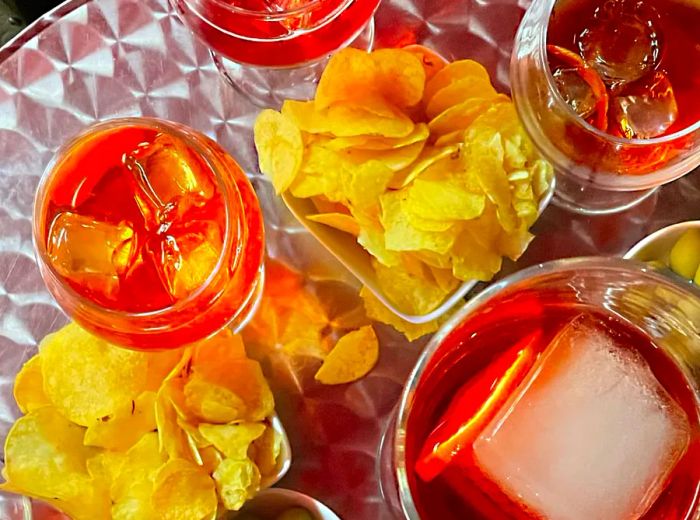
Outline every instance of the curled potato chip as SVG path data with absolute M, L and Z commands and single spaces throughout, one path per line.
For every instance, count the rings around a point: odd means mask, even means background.
M 377 72 L 377 67 L 370 54 L 362 50 L 351 48 L 346 48 L 332 55 L 324 70 L 318 85 L 315 98 L 316 107 L 320 110 L 325 109 L 337 102 L 350 101 L 361 101 L 367 86 L 374 83 Z
M 378 284 L 382 291 L 397 308 L 403 312 L 412 315 L 423 315 L 432 311 L 442 303 L 447 295 L 437 284 L 433 283 L 432 276 L 425 272 L 429 268 L 420 263 L 420 271 L 411 271 L 404 265 L 388 268 L 375 263 Z
M 491 84 L 490 79 L 479 77 L 474 77 L 453 82 L 436 92 L 427 105 L 425 111 L 429 119 L 433 119 L 446 110 L 471 98 L 492 99 L 496 97 L 497 93 Z
M 330 201 L 337 202 L 345 201 L 347 197 L 343 190 L 343 179 L 352 175 L 352 166 L 338 153 L 320 146 L 310 146 L 306 152 L 305 162 L 302 168 L 302 174 L 290 187 L 290 191 L 295 197 L 302 198 L 321 196 Z
M 112 450 L 125 451 L 141 438 L 145 434 L 156 429 L 155 410 L 156 392 L 144 392 L 134 400 L 127 404 L 110 416 L 105 417 L 100 421 L 95 422 L 88 427 L 85 433 L 84 443 L 88 446 L 94 446 Z
M 380 98 L 367 98 L 361 103 L 335 105 L 323 110 L 318 110 L 314 102 L 286 101 L 282 108 L 282 113 L 290 117 L 301 130 L 314 134 L 329 133 L 337 137 L 347 137 L 363 135 L 392 137 L 399 138 L 408 136 L 413 130 L 415 125 L 409 117 Z
M 360 294 L 364 301 L 364 305 L 368 316 L 377 321 L 388 324 L 398 331 L 404 334 L 409 341 L 412 341 L 428 334 L 434 333 L 438 329 L 439 323 L 435 320 L 421 324 L 416 324 L 408 322 L 402 319 L 386 307 L 381 302 L 367 287 L 363 287 Z
M 278 433 L 271 425 L 267 425 L 262 435 L 253 441 L 250 447 L 251 458 L 258 468 L 262 476 L 271 476 L 277 471 L 279 458 L 281 453 L 282 438 Z
M 248 457 L 248 450 L 252 442 L 262 436 L 266 427 L 264 423 L 241 423 L 220 425 L 208 424 L 199 424 L 199 431 L 203 437 L 210 441 L 212 445 L 218 449 L 225 457 L 233 459 L 244 459 Z
M 454 154 L 459 154 L 460 147 L 456 145 L 439 148 L 429 146 L 425 147 L 415 163 L 408 168 L 395 174 L 392 179 L 389 186 L 392 188 L 401 188 L 407 186 L 434 164 L 441 160 Z
M 117 502 L 128 498 L 131 493 L 132 485 L 145 481 L 152 481 L 156 473 L 167 460 L 166 456 L 159 449 L 158 433 L 152 432 L 146 434 L 124 454 L 122 462 L 110 461 L 116 468 L 116 473 L 113 477 L 110 494 L 113 500 Z
M 415 180 L 409 188 L 405 206 L 406 211 L 424 219 L 455 221 L 460 220 L 470 220 L 476 218 L 482 214 L 485 207 L 485 197 L 482 192 L 477 193 L 468 191 L 454 182 L 450 183 L 419 179 Z
M 158 472 L 155 478 L 153 493 L 151 500 L 154 508 L 162 520 L 200 520 L 214 516 L 217 508 L 217 498 L 215 484 L 211 477 L 199 466 L 185 460 L 173 459 L 166 463 Z
M 420 59 L 424 69 L 426 78 L 426 82 L 430 80 L 441 70 L 448 64 L 447 60 L 434 51 L 422 45 L 414 44 L 403 47 L 402 49 L 415 55 Z
M 340 338 L 315 375 L 315 379 L 324 384 L 331 385 L 348 383 L 364 377 L 377 364 L 379 353 L 378 341 L 374 329 L 370 326 L 366 326 L 354 331 L 350 332 Z
M 426 141 L 429 136 L 429 130 L 427 124 L 423 123 L 417 123 L 410 134 L 401 138 L 391 138 L 366 136 L 344 137 L 337 137 L 324 144 L 324 147 L 334 150 L 342 150 L 354 148 L 365 150 L 386 150 L 400 148 L 420 142 Z
M 259 489 L 261 477 L 260 472 L 253 462 L 249 459 L 236 460 L 227 458 L 222 461 L 218 466 L 213 475 L 218 491 L 219 496 L 222 502 L 227 509 L 235 511 L 239 510 L 244 504 L 246 500 L 254 495 Z
M 189 433 L 181 428 L 178 422 L 178 415 L 171 394 L 171 385 L 164 385 L 159 391 L 156 398 L 155 416 L 157 427 L 157 431 L 159 446 L 159 450 L 172 458 L 191 460 L 196 462 L 199 456 L 197 452 L 195 444 Z M 199 390 L 206 395 L 206 390 Z M 193 409 L 193 413 L 197 412 Z
M 473 60 L 462 60 L 450 63 L 436 73 L 432 79 L 427 82 L 423 98 L 429 102 L 438 91 L 446 87 L 452 82 L 470 78 L 474 79 L 479 78 L 490 81 L 489 75 L 484 66 Z
M 72 322 L 56 332 L 45 337 L 39 347 L 42 360 L 43 386 L 47 396 L 63 415 L 77 424 L 87 426 L 115 412 L 142 392 L 145 386 L 148 365 L 147 354 L 128 350 L 114 346 L 99 338 L 93 336 Z
M 306 218 L 311 221 L 326 225 L 355 236 L 358 236 L 360 232 L 359 224 L 350 215 L 343 213 L 321 213 L 323 214 L 308 215 Z
M 425 141 L 420 141 L 403 147 L 386 150 L 351 149 L 344 152 L 344 157 L 361 167 L 371 160 L 380 163 L 390 170 L 397 171 L 407 167 L 417 159 L 425 145 Z
M 96 501 L 102 498 L 91 493 L 92 480 L 87 471 L 86 461 L 96 453 L 96 449 L 84 446 L 83 441 L 84 429 L 68 421 L 54 407 L 42 407 L 20 418 L 14 423 L 7 436 L 5 444 L 5 460 L 4 475 L 12 491 L 18 491 L 28 495 L 44 498 L 54 498 L 69 504 L 79 500 Z M 107 511 L 106 504 L 86 503 L 86 510 L 99 510 L 101 505 Z
M 14 397 L 20 410 L 25 414 L 37 409 L 51 404 L 43 389 L 43 379 L 40 356 L 36 355 L 25 363 L 17 375 L 14 384 Z
M 426 74 L 420 59 L 412 53 L 399 49 L 379 49 L 369 55 L 376 65 L 376 76 L 370 85 L 386 99 L 402 108 L 412 107 L 421 101 L 425 86 Z
M 261 172 L 270 177 L 277 194 L 285 192 L 294 180 L 300 168 L 303 156 L 304 147 L 300 131 L 294 123 L 283 114 L 273 110 L 264 110 L 257 117 L 254 128 L 254 137 L 258 155 Z
M 493 98 L 471 98 L 459 104 L 452 106 L 441 113 L 429 122 L 429 127 L 432 135 L 440 136 L 468 128 L 475 120 L 480 115 L 491 107 L 495 103 L 499 103 L 508 101 L 507 96 L 500 94 Z

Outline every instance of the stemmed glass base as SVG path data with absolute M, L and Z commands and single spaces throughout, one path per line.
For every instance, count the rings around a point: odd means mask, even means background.
M 574 213 L 586 215 L 605 215 L 618 213 L 633 208 L 653 195 L 658 191 L 658 187 L 637 191 L 616 191 L 604 190 L 577 182 L 567 175 L 557 175 L 556 188 L 552 201 L 557 206 Z
M 263 108 L 279 108 L 285 99 L 307 100 L 313 98 L 320 77 L 330 57 L 327 55 L 315 61 L 297 66 L 282 68 L 256 67 L 248 64 L 240 64 L 226 58 L 212 50 L 210 53 L 217 68 L 228 84 L 255 106 Z M 374 19 L 370 18 L 368 22 L 348 46 L 369 51 L 373 49 L 375 32 L 374 27 Z

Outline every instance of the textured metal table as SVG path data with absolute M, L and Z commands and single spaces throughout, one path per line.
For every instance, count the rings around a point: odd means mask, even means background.
M 206 48 L 192 37 L 163 0 L 72 0 L 48 14 L 0 51 L 0 439 L 19 413 L 12 399 L 12 381 L 22 363 L 35 352 L 37 341 L 66 321 L 45 290 L 34 261 L 31 237 L 31 212 L 34 193 L 41 174 L 58 145 L 90 123 L 117 116 L 149 115 L 179 121 L 210 135 L 235 155 L 247 171 L 256 171 L 251 128 L 256 110 L 221 80 Z M 379 327 L 382 354 L 378 367 L 364 380 L 344 387 L 322 387 L 303 379 L 295 385 L 275 385 L 279 412 L 291 436 L 294 458 L 292 469 L 280 485 L 303 491 L 322 500 L 346 519 L 374 520 L 390 517 L 378 484 L 378 446 L 404 381 L 423 343 L 408 344 L 386 327 Z M 499 88 L 506 90 L 510 48 L 526 2 L 513 0 L 384 0 L 376 17 L 378 47 L 420 42 L 436 48 L 449 58 L 470 57 L 487 64 Z M 658 194 L 627 213 L 606 217 L 578 217 L 550 206 L 536 226 L 537 239 L 518 264 L 506 266 L 505 272 L 550 259 L 590 254 L 619 255 L 648 232 L 674 222 L 700 218 L 700 173 L 696 172 L 661 190 Z M 276 199 L 266 181 L 258 179 L 254 182 L 265 211 L 269 254 L 298 268 L 312 278 L 338 280 L 353 284 L 349 274 L 298 225 Z M 6 495 L 0 502 L 0 519 L 19 518 L 19 500 Z

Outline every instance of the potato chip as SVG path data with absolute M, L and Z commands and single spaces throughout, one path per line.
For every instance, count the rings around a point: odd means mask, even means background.
M 241 423 L 220 425 L 208 424 L 199 424 L 199 430 L 202 436 L 208 440 L 222 453 L 228 458 L 235 459 L 244 459 L 248 457 L 248 450 L 252 442 L 260 437 L 265 432 L 265 424 L 261 423 Z
M 171 458 L 184 459 L 196 462 L 199 456 L 197 452 L 195 443 L 188 433 L 181 428 L 178 422 L 178 415 L 170 395 L 169 386 L 165 385 L 159 391 L 156 399 L 155 416 L 157 427 L 157 432 L 160 451 L 166 454 Z M 206 390 L 199 389 L 201 393 L 206 395 Z M 192 408 L 193 413 L 197 413 L 196 409 Z M 243 407 L 246 405 L 242 404 L 239 406 Z
M 425 180 L 419 179 L 415 180 L 409 188 L 405 206 L 406 211 L 424 219 L 441 220 L 470 220 L 478 217 L 483 213 L 485 206 L 485 197 L 482 192 L 476 193 L 468 191 L 455 183 L 448 183 L 436 181 Z
M 25 363 L 17 375 L 14 384 L 14 397 L 20 410 L 25 414 L 37 409 L 51 404 L 43 389 L 43 379 L 40 356 L 36 355 Z
M 381 224 L 378 213 L 375 219 L 364 215 L 355 214 L 360 226 L 361 230 L 357 240 L 360 245 L 374 258 L 383 265 L 390 267 L 398 265 L 401 261 L 401 256 L 396 251 L 392 251 L 387 248 L 385 238 L 385 231 Z
M 438 138 L 433 145 L 437 148 L 444 147 L 457 144 L 463 144 L 465 140 L 465 131 L 460 129 L 461 130 L 456 130 L 440 136 Z
M 67 502 L 73 502 L 79 499 L 100 499 L 89 493 L 92 487 L 92 480 L 86 469 L 86 460 L 96 453 L 95 449 L 83 445 L 84 429 L 68 421 L 54 407 L 43 407 L 19 418 L 10 429 L 5 442 L 5 464 L 3 475 L 13 489 L 38 497 L 54 498 Z M 97 510 L 100 504 L 86 504 L 86 509 Z
M 112 450 L 125 451 L 140 439 L 142 435 L 156 429 L 155 412 L 156 393 L 152 392 L 144 392 L 134 400 L 124 406 L 112 415 L 105 417 L 101 420 L 90 425 L 86 430 L 84 441 L 85 445 L 99 447 Z
M 184 392 L 188 408 L 204 422 L 217 423 L 226 423 L 238 420 L 260 421 L 271 415 L 274 410 L 274 400 L 267 382 L 258 363 L 247 358 L 223 364 L 193 364 L 191 377 L 184 387 Z
M 262 172 L 270 178 L 277 194 L 281 193 L 287 190 L 294 180 L 300 168 L 303 156 L 304 147 L 300 131 L 294 123 L 283 114 L 273 110 L 264 110 L 257 117 L 254 128 L 255 143 L 257 148 L 260 168 Z
M 163 381 L 169 377 L 178 367 L 182 361 L 184 356 L 189 355 L 185 347 L 180 349 L 172 349 L 159 352 L 149 352 L 147 358 L 147 381 L 144 389 L 147 391 L 157 392 Z
M 431 166 L 441 160 L 454 154 L 459 154 L 460 147 L 456 145 L 441 148 L 437 148 L 429 146 L 425 147 L 415 163 L 410 167 L 402 171 L 395 174 L 392 179 L 389 186 L 396 189 L 407 186 L 417 178 Z
M 113 478 L 111 488 L 111 497 L 116 502 L 127 499 L 131 493 L 132 487 L 142 482 L 152 481 L 156 473 L 166 461 L 167 457 L 159 449 L 158 433 L 152 432 L 146 434 L 123 455 L 123 461 L 120 465 L 110 461 L 118 468 Z
M 274 475 L 278 468 L 281 451 L 282 438 L 271 425 L 267 425 L 262 435 L 253 441 L 250 447 L 251 458 L 258 468 L 263 477 Z
M 152 498 L 152 504 L 162 520 L 200 520 L 215 516 L 217 507 L 217 498 L 215 484 L 211 477 L 200 467 L 184 460 L 173 459 L 166 463 L 159 471 L 156 476 Z
M 450 63 L 436 73 L 432 79 L 426 83 L 423 99 L 429 101 L 440 90 L 446 87 L 452 82 L 470 78 L 476 79 L 479 78 L 490 81 L 489 75 L 485 68 L 477 62 L 472 60 L 463 60 Z
M 358 101 L 362 99 L 362 93 L 366 92 L 368 85 L 373 85 L 376 80 L 377 66 L 370 54 L 365 51 L 352 48 L 346 48 L 332 55 L 322 74 L 316 93 L 315 102 L 318 109 L 322 110 L 337 102 Z
M 306 218 L 311 221 L 325 225 L 353 235 L 358 236 L 360 232 L 359 224 L 349 215 L 344 213 L 321 213 L 323 214 L 309 215 Z
M 402 108 L 412 107 L 421 101 L 425 86 L 426 74 L 420 59 L 413 54 L 400 49 L 379 49 L 369 55 L 376 65 L 376 77 L 371 79 L 371 88 L 375 89 L 387 100 Z
M 412 273 L 403 266 L 398 266 L 390 269 L 375 263 L 378 284 L 382 291 L 397 308 L 403 312 L 412 315 L 421 315 L 429 313 L 440 305 L 448 295 L 435 284 L 427 273 Z M 426 265 L 422 269 L 429 269 Z
M 285 101 L 281 112 L 290 118 L 303 131 L 317 134 L 322 133 L 328 133 L 338 137 L 347 137 L 365 135 L 391 137 L 399 138 L 408 136 L 413 130 L 415 125 L 410 118 L 381 99 L 365 98 L 361 104 L 357 103 L 332 106 L 324 110 L 318 110 L 313 101 Z
M 306 152 L 305 162 L 302 168 L 302 174 L 290 187 L 290 192 L 297 198 L 307 198 L 321 195 L 334 202 L 346 201 L 346 195 L 343 190 L 343 179 L 352 176 L 352 165 L 338 153 L 320 146 L 310 146 Z
M 219 496 L 222 502 L 227 509 L 235 511 L 239 510 L 248 498 L 254 495 L 259 489 L 261 476 L 259 470 L 251 460 L 247 459 L 240 460 L 224 459 L 219 465 L 213 475 L 218 491 Z
M 356 219 L 362 213 L 367 216 L 375 216 L 378 211 L 378 198 L 386 189 L 393 176 L 392 170 L 388 168 L 380 161 L 371 160 L 357 167 L 352 171 L 351 175 L 345 178 L 344 186 L 344 190 L 350 204 L 352 214 Z
M 47 396 L 63 415 L 79 425 L 87 426 L 112 414 L 141 393 L 145 386 L 147 370 L 147 354 L 128 350 L 114 346 L 90 334 L 72 322 L 58 331 L 45 337 L 39 346 L 42 360 L 43 386 Z
M 453 82 L 436 92 L 427 105 L 425 111 L 429 119 L 433 119 L 446 110 L 467 100 L 473 98 L 477 98 L 490 100 L 496 97 L 497 93 L 488 78 L 474 77 Z
M 425 145 L 425 141 L 420 141 L 403 147 L 386 150 L 348 149 L 343 152 L 343 156 L 347 159 L 358 165 L 362 166 L 369 161 L 375 161 L 380 163 L 392 171 L 398 171 L 407 167 L 416 160 L 422 151 Z
M 350 332 L 338 340 L 336 345 L 324 361 L 322 365 L 315 375 L 315 379 L 324 384 L 342 384 L 351 382 L 365 376 L 377 364 L 379 353 L 379 345 L 374 329 L 370 326 L 366 326 L 354 331 Z
M 365 150 L 386 150 L 400 148 L 420 142 L 426 141 L 429 136 L 429 130 L 427 124 L 423 123 L 417 123 L 410 134 L 404 137 L 398 138 L 374 137 L 370 136 L 338 137 L 330 140 L 322 146 L 329 149 L 336 150 L 342 150 L 354 148 Z
M 212 475 L 220 463 L 224 460 L 224 458 L 220 451 L 213 446 L 207 446 L 199 449 L 200 454 L 202 461 L 202 467 L 206 472 L 208 474 Z
M 404 51 L 410 52 L 415 55 L 420 59 L 424 69 L 427 81 L 431 80 L 436 74 L 446 66 L 448 62 L 441 56 L 434 51 L 422 45 L 413 44 L 403 47 Z
M 431 135 L 440 136 L 468 128 L 476 119 L 479 116 L 486 111 L 495 103 L 502 103 L 508 101 L 507 96 L 500 94 L 493 98 L 471 98 L 459 104 L 450 107 L 438 115 L 428 123 L 430 129 Z
M 388 192 L 381 196 L 382 218 L 382 224 L 385 230 L 385 247 L 391 251 L 415 251 L 426 250 L 445 255 L 452 247 L 457 233 L 451 227 L 445 231 L 424 231 L 413 227 L 407 217 L 407 207 L 408 193 L 406 189 L 397 191 Z
M 436 320 L 421 324 L 416 324 L 408 322 L 402 319 L 386 307 L 381 302 L 367 287 L 363 287 L 360 294 L 363 299 L 366 312 L 369 317 L 377 321 L 391 325 L 395 329 L 405 335 L 408 340 L 412 341 L 428 334 L 434 333 L 439 327 L 438 321 Z

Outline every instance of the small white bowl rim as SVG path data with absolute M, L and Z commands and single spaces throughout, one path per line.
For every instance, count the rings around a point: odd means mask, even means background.
M 653 244 L 673 235 L 679 235 L 690 229 L 700 228 L 700 220 L 691 220 L 670 225 L 660 229 L 648 235 L 633 246 L 623 257 L 625 259 L 638 259 L 642 251 L 643 251 Z
M 270 497 L 279 497 L 283 500 L 289 502 L 289 507 L 302 507 L 308 510 L 315 516 L 315 520 L 341 520 L 337 514 L 327 506 L 320 501 L 308 495 L 298 491 L 284 488 L 271 488 L 259 492 L 255 497 L 247 503 L 252 503 L 259 501 L 263 501 Z

